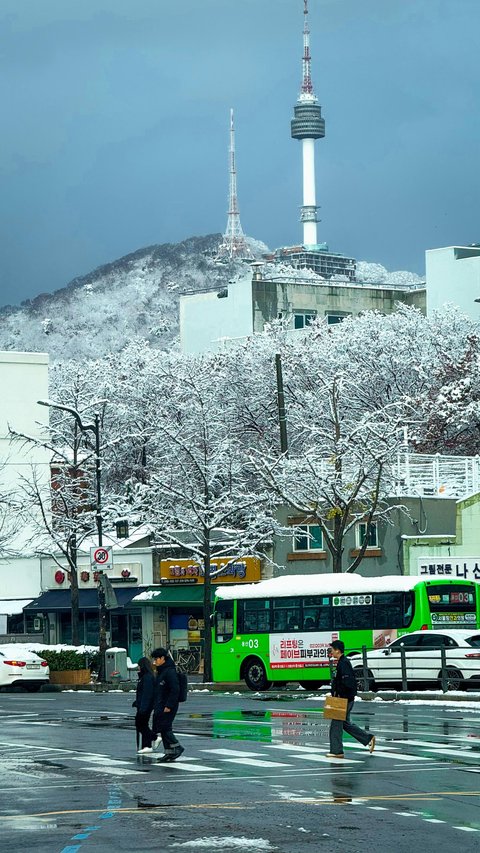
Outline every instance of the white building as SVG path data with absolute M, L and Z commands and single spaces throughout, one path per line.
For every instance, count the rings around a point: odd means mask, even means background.
M 21 499 L 21 480 L 29 477 L 33 465 L 42 481 L 49 481 L 49 453 L 43 448 L 27 448 L 19 443 L 11 443 L 9 429 L 37 438 L 41 436 L 43 426 L 48 424 L 48 410 L 38 405 L 37 400 L 48 397 L 48 355 L 40 353 L 0 352 L 0 385 L 2 400 L 0 411 L 0 487 L 3 495 L 11 495 L 13 499 Z M 26 523 L 16 534 L 14 541 L 7 544 L 19 554 L 16 558 L 0 557 L 0 633 L 6 633 L 14 627 L 13 622 L 20 619 L 23 607 L 40 592 L 40 559 L 34 555 L 29 541 L 34 529 L 33 524 Z M 7 518 L 6 525 L 7 530 L 12 519 Z
M 439 310 L 447 303 L 452 303 L 457 306 L 472 319 L 476 320 L 480 319 L 480 246 L 453 246 L 426 251 L 427 314 L 431 315 L 435 310 Z

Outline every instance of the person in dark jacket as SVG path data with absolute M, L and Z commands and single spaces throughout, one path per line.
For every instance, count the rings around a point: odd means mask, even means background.
M 159 647 L 152 652 L 152 659 L 157 671 L 154 702 L 153 729 L 154 735 L 153 748 L 157 749 L 162 742 L 166 754 L 159 761 L 175 761 L 184 751 L 173 732 L 172 725 L 178 709 L 179 699 L 179 683 L 175 663 L 165 648 Z
M 375 736 L 363 730 L 349 720 L 357 690 L 357 685 L 355 675 L 350 660 L 344 655 L 345 645 L 341 640 L 334 640 L 328 650 L 329 654 L 336 662 L 336 672 L 332 684 L 332 696 L 348 699 L 346 720 L 331 720 L 330 729 L 330 751 L 326 756 L 332 758 L 344 758 L 343 745 L 343 731 L 345 731 L 364 745 L 368 745 L 371 754 L 375 748 Z
M 155 677 L 155 673 L 152 664 L 148 658 L 142 656 L 137 663 L 138 681 L 136 691 L 136 698 L 133 705 L 136 709 L 135 724 L 137 732 L 141 735 L 141 748 L 136 751 L 140 754 L 153 752 L 152 746 L 153 734 L 149 724 L 150 716 L 153 710 Z

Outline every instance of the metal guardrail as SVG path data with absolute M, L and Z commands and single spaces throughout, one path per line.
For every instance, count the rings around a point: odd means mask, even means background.
M 413 684 L 418 685 L 419 683 L 432 684 L 440 683 L 442 691 L 446 693 L 450 690 L 464 689 L 468 686 L 480 688 L 480 657 L 478 661 L 478 677 L 462 677 L 462 669 L 465 673 L 465 662 L 464 653 L 448 650 L 448 655 L 445 647 L 431 651 L 438 655 L 429 662 L 428 658 L 421 658 L 421 670 L 427 672 L 427 676 L 419 677 L 408 677 L 408 664 L 419 652 L 410 651 L 408 658 L 405 648 L 401 647 L 399 653 L 395 652 L 394 660 L 400 658 L 400 670 L 397 677 L 388 678 L 386 669 L 382 675 L 382 681 L 377 683 L 368 661 L 368 653 L 367 646 L 362 646 L 362 664 L 358 665 L 355 661 L 354 667 L 358 686 L 361 690 L 370 691 L 372 687 L 380 689 L 383 685 L 400 683 L 403 691 L 411 690 Z M 471 654 L 480 653 L 480 649 L 472 647 Z

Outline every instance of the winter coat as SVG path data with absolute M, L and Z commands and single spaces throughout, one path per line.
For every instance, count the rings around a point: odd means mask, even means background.
M 134 703 L 138 714 L 145 715 L 149 715 L 153 709 L 154 699 L 155 677 L 149 672 L 144 672 L 139 674 L 136 690 L 136 699 Z
M 179 698 L 179 684 L 176 667 L 172 658 L 167 657 L 164 664 L 157 668 L 157 672 L 155 688 L 154 707 L 155 712 L 163 712 L 164 708 L 167 707 L 173 710 L 178 708 Z
M 351 662 L 345 655 L 342 655 L 337 662 L 336 673 L 332 683 L 332 695 L 353 701 L 357 692 L 357 684 L 356 679 Z

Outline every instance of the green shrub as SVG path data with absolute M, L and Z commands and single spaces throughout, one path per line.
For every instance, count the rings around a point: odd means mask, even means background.
M 87 668 L 98 672 L 99 658 L 98 653 L 94 655 L 87 655 L 71 650 L 54 651 L 45 649 L 37 652 L 40 657 L 47 661 L 50 671 L 78 670 Z

